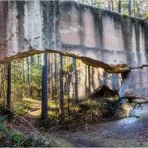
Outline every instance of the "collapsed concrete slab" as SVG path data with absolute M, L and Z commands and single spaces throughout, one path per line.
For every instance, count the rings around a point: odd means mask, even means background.
M 119 91 L 119 95 L 120 97 L 124 97 L 130 99 L 136 99 L 145 100 L 145 102 L 148 102 L 148 74 L 147 76 L 148 72 L 148 66 L 144 67 L 140 68 L 142 69 L 134 69 L 129 72 L 124 78 L 120 89 Z
M 105 97 L 103 98 L 118 96 L 118 91 L 110 89 L 108 86 L 104 85 L 94 90 L 94 92 L 90 94 L 90 98 L 95 99 L 101 97 Z

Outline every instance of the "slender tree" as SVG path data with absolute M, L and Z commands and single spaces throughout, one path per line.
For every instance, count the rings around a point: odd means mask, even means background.
M 47 75 L 48 75 L 47 71 L 48 71 L 47 67 L 47 63 L 48 59 L 47 61 L 48 57 L 47 59 L 47 54 L 46 52 L 43 56 L 42 72 L 42 103 L 41 114 L 41 118 L 42 120 L 46 120 L 48 117 L 48 105 L 47 90 Z
M 55 85 L 54 88 L 55 86 L 54 90 L 54 93 L 56 96 L 57 92 L 57 57 L 55 52 L 54 55 L 54 69 L 55 67 L 54 72 L 54 79 L 55 83 L 54 81 Z
M 48 75 L 49 73 L 48 82 L 48 92 L 50 96 L 52 96 L 51 83 L 51 77 L 50 79 L 51 75 L 51 60 L 50 62 L 51 56 L 49 52 L 48 55 Z
M 7 107 L 8 111 L 12 110 L 11 101 L 11 63 L 12 62 L 8 63 L 7 72 Z
M 26 58 L 27 64 L 27 73 L 28 87 L 28 93 L 29 97 L 32 97 L 32 84 L 31 71 L 31 67 L 32 65 L 30 57 L 28 57 Z
M 112 11 L 114 11 L 114 0 L 111 0 L 112 7 Z
M 84 85 L 85 89 L 85 97 L 88 97 L 88 87 L 87 86 L 88 82 L 87 77 L 88 79 L 87 75 L 88 75 L 87 69 L 88 69 L 87 65 L 83 65 L 85 66 L 85 81 Z
M 74 95 L 75 103 L 78 103 L 79 102 L 78 97 L 78 84 L 77 71 L 76 59 L 74 57 L 72 62 L 73 64 L 74 80 L 75 80 L 74 85 Z
M 60 54 L 60 73 L 59 71 L 60 79 L 59 77 L 60 81 L 60 106 L 61 116 L 63 119 L 64 115 L 64 97 L 63 84 L 63 55 Z
M 54 91 L 54 56 L 52 52 L 51 57 L 51 67 L 50 65 L 51 69 L 50 71 L 51 75 L 50 73 L 51 85 L 51 91 L 52 95 L 52 99 L 53 101 L 55 96 Z
M 92 84 L 93 92 L 95 90 L 95 86 L 94 79 L 95 72 L 94 71 L 94 67 L 92 67 L 91 71 L 92 69 Z
M 121 0 L 118 0 L 118 12 L 121 13 Z
M 108 3 L 108 9 L 111 10 L 111 4 L 109 0 Z
M 136 2 L 137 14 L 136 16 L 140 17 L 138 16 L 140 16 L 140 12 L 137 0 L 134 2 Z
M 128 0 L 128 15 L 131 16 L 131 0 Z
M 88 92 L 90 95 L 91 91 L 91 84 L 90 71 L 90 66 L 88 64 Z

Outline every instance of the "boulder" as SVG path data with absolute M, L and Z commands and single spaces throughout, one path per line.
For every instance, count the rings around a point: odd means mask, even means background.
M 121 87 L 119 91 L 119 96 L 121 97 L 125 97 L 131 99 L 145 100 L 147 103 L 148 99 L 148 67 L 146 66 L 143 67 L 131 70 L 123 79 L 123 81 Z
M 110 89 L 108 86 L 104 85 L 100 87 L 95 90 L 94 91 L 94 92 L 90 94 L 90 98 L 95 98 L 93 99 L 97 98 L 102 97 L 108 98 L 109 97 L 113 97 L 118 95 L 118 91 Z

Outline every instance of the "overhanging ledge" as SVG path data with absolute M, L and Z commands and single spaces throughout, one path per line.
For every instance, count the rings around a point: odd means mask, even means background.
M 122 73 L 126 72 L 130 70 L 127 66 L 128 65 L 122 64 L 124 65 L 109 65 L 100 61 L 95 60 L 87 57 L 84 57 L 69 53 L 70 52 L 64 52 L 52 50 L 46 50 L 42 51 L 33 49 L 33 50 L 26 51 L 19 53 L 16 55 L 8 57 L 6 57 L 0 60 L 0 64 L 2 64 L 10 62 L 14 60 L 23 58 L 37 54 L 48 53 L 57 53 L 61 54 L 65 56 L 73 57 L 74 58 L 79 59 L 86 64 L 91 66 L 101 68 L 105 70 L 106 72 L 111 73 Z

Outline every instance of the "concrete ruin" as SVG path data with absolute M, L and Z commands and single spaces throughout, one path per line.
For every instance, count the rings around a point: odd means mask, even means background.
M 123 82 L 119 91 L 120 97 L 127 97 L 131 96 L 144 98 L 148 100 L 148 74 L 147 76 L 148 68 L 148 25 L 147 21 L 136 18 L 124 16 L 117 13 L 99 9 L 73 2 L 43 1 L 0 1 L 0 64 L 14 59 L 44 52 L 55 52 L 80 59 L 85 63 L 91 66 L 103 68 L 107 73 L 116 73 L 124 75 Z

